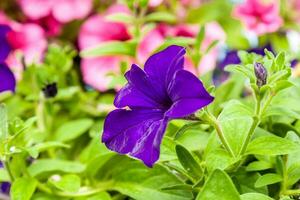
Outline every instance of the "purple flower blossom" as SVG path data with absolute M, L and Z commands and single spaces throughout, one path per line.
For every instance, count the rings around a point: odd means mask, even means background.
M 0 63 L 0 92 L 6 91 L 10 91 L 14 92 L 15 90 L 16 82 L 15 78 L 13 74 L 6 64 L 2 63 Z
M 132 65 L 131 69 L 125 74 L 128 84 L 120 90 L 115 99 L 114 103 L 117 109 L 109 113 L 105 121 L 102 140 L 108 148 L 121 154 L 128 154 L 143 161 L 147 166 L 152 167 L 155 162 L 159 159 L 160 150 L 160 146 L 168 121 L 172 119 L 182 118 L 190 115 L 212 102 L 214 98 L 206 91 L 201 81 L 191 73 L 183 69 L 185 49 L 179 46 L 170 46 L 164 50 L 151 56 L 146 62 L 143 70 L 136 65 Z M 121 109 L 127 107 L 130 109 Z
M 7 57 L 11 50 L 11 48 L 8 42 L 7 37 L 6 37 L 8 32 L 11 30 L 9 26 L 5 25 L 1 25 L 0 23 L 0 63 L 3 63 Z
M 16 83 L 15 78 L 13 74 L 6 64 L 4 62 L 10 52 L 11 48 L 8 42 L 6 37 L 7 33 L 12 29 L 6 25 L 0 25 L 0 92 L 7 91 L 14 91 Z

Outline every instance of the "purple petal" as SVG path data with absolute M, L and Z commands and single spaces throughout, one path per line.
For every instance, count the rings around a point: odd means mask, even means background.
M 167 125 L 167 119 L 163 119 L 163 113 L 159 111 L 155 110 L 130 110 L 118 109 L 111 112 L 106 118 L 104 126 L 104 130 L 102 138 L 102 142 L 104 142 L 108 148 L 119 153 L 124 154 L 128 154 L 134 157 L 142 160 L 147 166 L 152 167 L 154 163 L 158 160 L 159 156 L 160 149 L 160 145 L 163 135 Z
M 166 91 L 166 90 L 176 71 L 183 69 L 184 59 L 184 55 L 186 52 L 184 48 L 180 46 L 173 45 L 160 52 L 153 55 L 146 61 L 144 69 L 146 73 L 155 85 L 156 88 L 163 94 L 167 96 Z
M 191 73 L 185 70 L 181 70 L 176 73 L 174 78 L 170 84 L 168 90 L 169 95 L 173 102 L 174 102 L 171 108 L 167 111 L 166 116 L 173 118 L 179 118 L 184 117 L 191 114 L 205 106 L 206 106 L 212 102 L 214 98 L 207 92 L 202 83 L 198 78 Z
M 11 49 L 11 48 L 6 37 L 7 33 L 11 30 L 9 26 L 5 25 L 0 25 L 0 63 L 3 63 L 7 57 Z
M 0 65 L 0 92 L 6 91 L 10 91 L 14 92 L 15 90 L 16 82 L 15 78 L 13 74 L 7 66 L 3 63 L 1 64 Z
M 125 75 L 126 79 L 128 80 L 128 84 L 120 90 L 116 96 L 114 103 L 114 105 L 118 108 L 122 108 L 126 106 L 128 106 L 131 108 L 141 107 L 148 108 L 156 108 L 160 107 L 160 102 L 164 101 L 163 97 L 159 95 L 161 94 L 153 87 L 153 85 L 143 70 L 136 65 L 132 65 L 132 67 Z
M 1 182 L 1 186 L 0 189 L 1 187 L 1 192 L 6 193 L 4 194 L 9 194 L 11 185 L 9 182 L 3 182 L 2 184 Z

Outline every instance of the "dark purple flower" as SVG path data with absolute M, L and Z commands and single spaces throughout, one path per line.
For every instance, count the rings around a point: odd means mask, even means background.
M 8 42 L 7 37 L 7 33 L 11 30 L 9 26 L 5 25 L 1 25 L 0 23 L 0 63 L 3 63 L 7 57 L 11 49 L 11 48 Z
M 256 83 L 258 87 L 260 87 L 266 84 L 267 80 L 267 72 L 266 68 L 260 63 L 256 62 L 254 64 L 254 70 L 257 81 Z
M 6 64 L 2 63 L 0 63 L 0 92 L 6 91 L 10 91 L 14 92 L 15 90 L 16 82 L 15 78 L 13 74 Z
M 9 182 L 4 182 L 0 184 L 1 185 L 0 188 L 2 190 L 0 190 L 2 193 L 9 194 L 10 189 L 11 185 Z
M 201 81 L 191 73 L 183 69 L 185 49 L 179 46 L 170 46 L 164 50 L 151 56 L 146 62 L 143 70 L 136 65 L 132 65 L 132 68 L 124 75 L 128 81 L 127 85 L 120 90 L 115 99 L 114 103 L 117 109 L 109 113 L 105 121 L 102 140 L 108 148 L 121 154 L 128 154 L 143 161 L 147 166 L 152 167 L 154 163 L 158 160 L 160 152 L 160 146 L 168 121 L 172 119 L 181 118 L 188 116 L 212 102 L 214 98 L 206 91 Z M 126 107 L 130 109 L 119 109 Z

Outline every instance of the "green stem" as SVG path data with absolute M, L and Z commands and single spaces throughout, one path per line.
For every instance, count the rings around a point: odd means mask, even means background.
M 45 100 L 43 94 L 40 94 L 40 96 L 36 110 L 37 121 L 38 127 L 41 132 L 45 132 L 46 128 L 45 124 L 44 107 Z
M 286 190 L 284 194 L 287 195 L 300 195 L 300 189 L 297 189 L 293 190 Z
M 4 167 L 7 171 L 11 181 L 12 182 L 15 180 L 13 174 L 11 170 L 10 165 L 8 161 L 4 161 L 3 163 Z
M 231 148 L 228 142 L 225 137 L 220 125 L 219 124 L 216 118 L 208 112 L 206 112 L 208 119 L 208 120 L 213 127 L 214 125 L 214 129 L 215 128 L 219 138 L 220 138 L 221 141 L 224 147 L 231 155 L 231 156 L 235 158 L 235 154 Z

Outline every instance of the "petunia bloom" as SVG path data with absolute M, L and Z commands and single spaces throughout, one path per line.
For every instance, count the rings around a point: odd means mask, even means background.
M 25 15 L 31 19 L 35 20 L 52 15 L 56 20 L 62 23 L 67 23 L 73 20 L 76 20 L 81 19 L 85 17 L 89 14 L 91 10 L 93 5 L 93 1 L 91 0 L 20 0 L 18 1 Z
M 247 29 L 252 31 L 256 33 L 258 35 L 260 35 L 277 31 L 281 26 L 283 22 L 283 21 L 280 15 L 279 10 L 278 1 L 274 1 L 267 3 L 266 3 L 261 0 L 246 0 L 245 2 L 236 6 L 234 10 L 233 14 L 236 18 L 241 20 L 245 25 Z
M 129 11 L 124 5 L 116 4 L 108 9 L 105 14 L 98 14 L 94 15 L 87 19 L 83 24 L 80 29 L 79 37 L 78 41 L 80 50 L 94 47 L 105 42 L 112 41 L 124 41 L 130 39 L 131 37 L 128 32 L 126 25 L 123 23 L 113 22 L 106 18 L 108 15 L 118 13 L 128 13 Z M 83 77 L 84 82 L 90 86 L 100 91 L 104 91 L 108 89 L 111 82 L 112 78 L 109 74 L 115 74 L 119 73 L 120 69 L 120 63 L 124 60 L 123 57 L 117 56 L 102 56 L 94 58 L 83 58 L 81 62 L 81 69 Z
M 125 75 L 128 81 L 127 85 L 120 90 L 116 96 L 114 103 L 117 109 L 108 114 L 105 121 L 102 140 L 108 148 L 121 154 L 127 154 L 143 161 L 147 166 L 152 167 L 159 158 L 160 150 L 160 145 L 169 120 L 187 117 L 192 114 L 211 103 L 214 99 L 205 89 L 201 81 L 191 73 L 183 69 L 185 49 L 182 47 L 173 45 L 158 53 L 151 56 L 145 63 L 144 70 L 133 64 L 131 68 Z
M 16 83 L 15 78 L 13 74 L 6 64 L 4 63 L 11 50 L 11 48 L 6 38 L 7 37 L 7 33 L 12 29 L 8 28 L 10 27 L 5 25 L 0 25 L 0 70 L 0 92 L 7 91 L 14 91 Z

